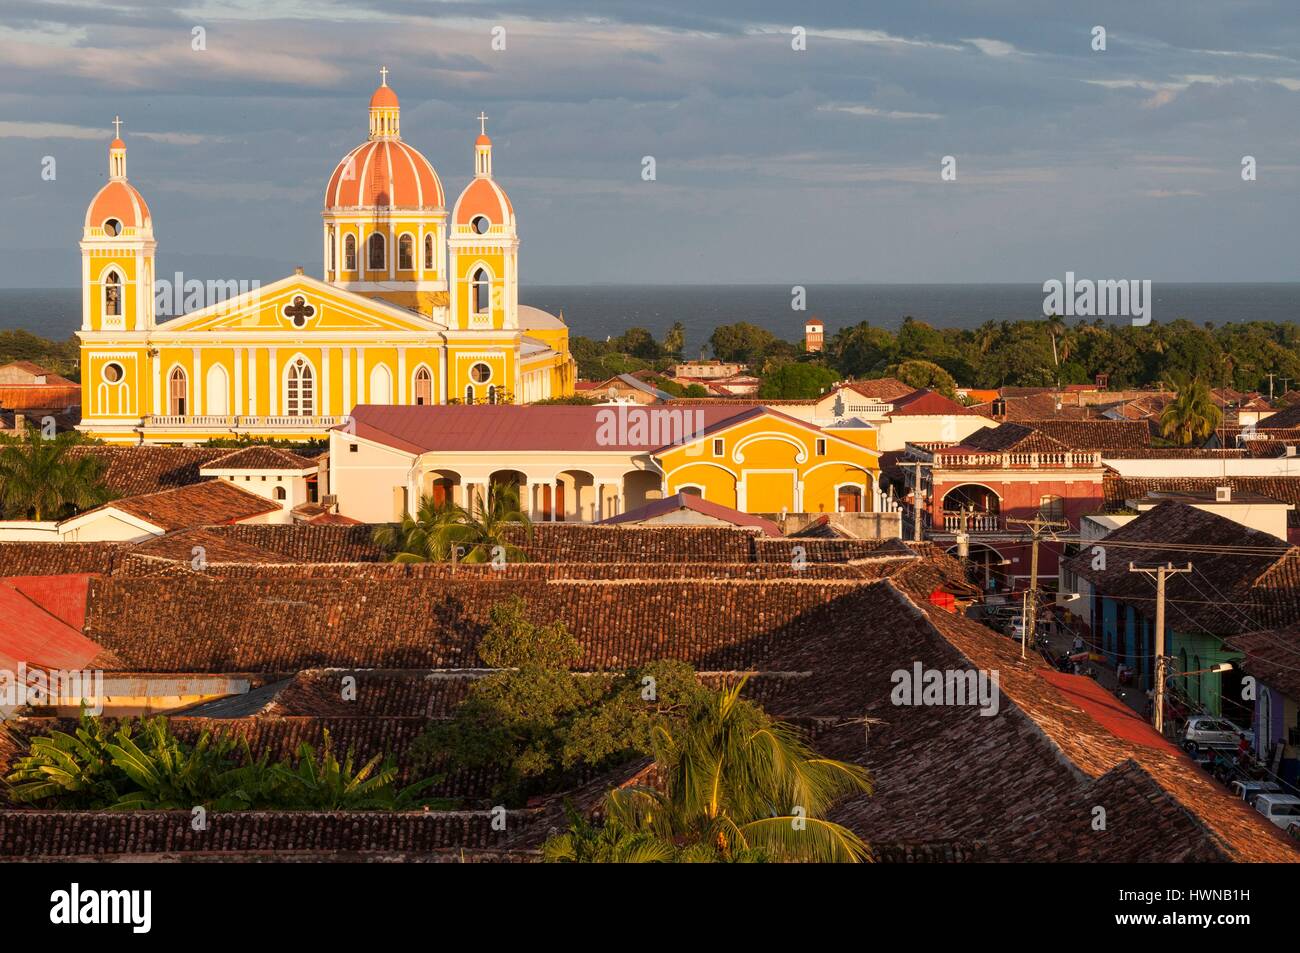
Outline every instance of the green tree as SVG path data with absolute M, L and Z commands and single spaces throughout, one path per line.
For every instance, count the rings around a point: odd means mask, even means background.
M 763 379 L 758 391 L 758 397 L 773 399 L 801 399 L 818 397 L 840 378 L 835 371 L 820 365 L 800 362 L 784 364 Z
M 0 501 L 7 519 L 56 520 L 109 501 L 115 495 L 101 482 L 102 461 L 91 455 L 71 456 L 68 450 L 79 442 L 77 435 L 65 433 L 46 439 L 39 427 L 29 424 L 21 441 L 5 445 L 0 451 Z
M 1222 412 L 1216 404 L 1207 384 L 1198 378 L 1191 377 L 1181 372 L 1176 372 L 1170 376 L 1170 384 L 1176 389 L 1177 395 L 1162 411 L 1160 419 L 1161 434 L 1181 446 L 1204 441 L 1215 431 L 1222 419 Z
M 725 362 L 738 362 L 760 367 L 769 349 L 776 343 L 777 339 L 771 332 L 747 322 L 718 326 L 709 338 L 709 342 L 715 356 Z
M 542 852 L 546 860 L 594 862 L 616 860 L 860 862 L 871 858 L 869 849 L 854 832 L 825 819 L 830 808 L 841 798 L 872 791 L 871 779 L 861 766 L 820 757 L 793 728 L 774 721 L 755 705 L 739 698 L 744 680 L 694 703 L 682 723 L 656 723 L 653 734 L 654 757 L 663 786 L 622 788 L 608 792 L 604 804 L 604 830 L 595 831 L 583 821 L 547 841 Z
M 956 395 L 956 382 L 948 372 L 938 365 L 930 361 L 920 360 L 908 360 L 886 369 L 886 376 L 891 376 L 914 388 L 928 388 L 955 399 Z
M 666 334 L 661 349 L 662 353 L 676 361 L 680 361 L 684 352 L 685 342 L 685 332 L 684 325 L 679 321 L 674 323 Z
M 532 522 L 520 508 L 518 490 L 515 486 L 499 483 L 491 483 L 486 504 L 480 492 L 475 488 L 469 509 L 447 501 L 439 503 L 427 495 L 421 495 L 415 516 L 404 514 L 400 522 L 377 527 L 372 536 L 375 543 L 392 554 L 391 561 L 401 563 L 417 563 L 447 561 L 454 558 L 466 563 L 484 563 L 500 556 L 508 562 L 527 562 L 526 552 L 515 543 L 516 533 L 521 530 L 526 538 L 532 538 Z
M 862 322 L 852 327 L 842 329 L 832 338 L 828 350 L 835 366 L 845 378 L 859 378 L 882 374 L 885 368 L 897 361 L 898 348 L 893 335 L 887 329 L 872 327 L 868 322 Z

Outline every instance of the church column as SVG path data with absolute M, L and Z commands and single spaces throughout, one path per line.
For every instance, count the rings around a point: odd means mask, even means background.
M 390 280 L 395 280 L 396 276 L 397 251 L 395 229 L 394 223 L 390 220 L 388 227 L 388 240 L 387 244 L 388 256 L 388 271 Z
M 353 348 L 348 347 L 343 349 L 341 372 L 342 384 L 343 405 L 342 412 L 350 415 L 353 407 L 352 397 Z
M 268 354 L 268 379 L 267 398 L 268 416 L 278 416 L 282 414 L 282 409 L 279 405 L 278 384 L 278 350 L 272 348 Z
M 396 392 L 396 403 L 399 405 L 404 405 L 408 403 L 407 396 L 407 348 L 403 347 L 398 347 L 398 365 L 397 374 L 398 378 Z
M 235 348 L 234 353 L 234 396 L 232 410 L 233 415 L 241 415 L 244 411 L 243 369 L 244 365 L 244 348 Z
M 365 367 L 365 349 L 358 347 L 357 352 L 356 379 L 357 388 L 356 391 L 356 404 L 364 404 L 366 392 Z
M 162 416 L 162 386 L 161 363 L 161 354 L 156 349 L 149 357 L 152 375 L 152 415 L 157 416 Z
M 320 351 L 321 372 L 320 385 L 320 405 L 316 410 L 316 416 L 331 416 L 331 394 L 332 360 L 333 349 L 322 347 Z
M 247 412 L 249 416 L 257 416 L 258 412 L 257 389 L 257 348 L 249 348 L 247 353 L 248 367 L 248 401 Z
M 448 402 L 448 380 L 447 376 L 449 363 L 445 338 L 439 350 L 440 367 L 439 376 L 439 403 L 445 406 Z
M 193 374 L 190 389 L 189 411 L 191 416 L 196 416 L 202 413 L 201 392 L 201 350 L 195 346 L 192 350 L 192 362 Z

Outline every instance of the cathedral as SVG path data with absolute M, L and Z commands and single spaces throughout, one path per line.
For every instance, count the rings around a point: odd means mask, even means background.
M 108 181 L 89 204 L 82 237 L 82 431 L 111 443 L 191 443 L 240 435 L 297 440 L 316 438 L 346 421 L 355 405 L 523 403 L 574 393 L 575 369 L 563 320 L 518 302 L 518 240 L 514 208 L 493 174 L 493 151 L 482 114 L 473 156 L 473 176 L 448 213 L 441 178 L 426 157 L 402 139 L 399 102 L 385 71 L 369 103 L 369 137 L 340 160 L 326 184 L 322 215 L 322 280 L 298 273 L 159 322 L 156 318 L 155 236 L 149 206 L 127 176 L 125 144 L 118 134 L 109 147 Z

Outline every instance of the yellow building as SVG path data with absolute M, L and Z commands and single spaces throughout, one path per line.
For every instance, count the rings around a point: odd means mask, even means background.
M 322 217 L 323 281 L 300 273 L 240 292 L 236 282 L 214 282 L 183 293 L 211 299 L 178 318 L 155 321 L 164 292 L 155 285 L 155 239 L 149 206 L 127 178 L 125 143 L 116 137 L 109 149 L 109 180 L 89 204 L 82 239 L 83 324 L 81 329 L 82 431 L 114 443 L 193 442 L 239 434 L 294 439 L 324 436 L 359 404 L 523 403 L 573 393 L 575 369 L 563 320 L 518 303 L 518 237 L 513 206 L 492 174 L 492 144 L 482 125 L 475 145 L 474 176 L 447 216 L 441 180 L 427 159 L 401 138 L 399 101 L 385 79 L 370 100 L 368 139 L 341 159 L 328 181 Z

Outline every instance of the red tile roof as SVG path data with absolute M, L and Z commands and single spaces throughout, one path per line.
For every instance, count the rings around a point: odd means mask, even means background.
M 242 489 L 225 480 L 211 481 L 117 500 L 79 515 L 75 520 L 107 508 L 112 508 L 139 518 L 167 532 L 202 526 L 233 523 L 274 512 L 281 508 L 279 504 Z
M 295 471 L 316 469 L 319 465 L 317 460 L 305 457 L 282 448 L 267 446 L 251 446 L 231 452 L 208 461 L 200 468 L 204 471 L 229 470 L 252 470 Z
M 627 523 L 639 523 L 683 510 L 689 510 L 722 522 L 741 527 L 758 529 L 766 536 L 782 536 L 779 527 L 769 520 L 738 511 L 714 502 L 707 501 L 694 494 L 679 493 L 659 500 L 652 501 L 643 506 L 602 521 L 609 526 Z
M 968 407 L 939 393 L 926 389 L 922 389 L 893 400 L 894 409 L 889 416 L 909 416 L 976 415 L 975 411 Z

